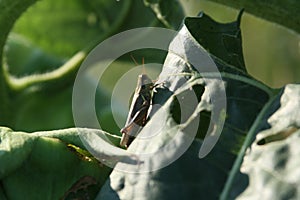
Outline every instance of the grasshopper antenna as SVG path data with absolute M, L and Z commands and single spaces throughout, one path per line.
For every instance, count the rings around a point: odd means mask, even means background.
M 144 61 L 144 57 L 142 57 L 142 63 L 143 69 L 142 74 L 146 74 L 146 69 L 144 63 L 145 65 Z
M 132 54 L 130 55 L 132 59 L 137 66 L 139 65 Z
M 146 74 L 146 71 L 144 63 L 144 56 L 142 59 L 142 65 L 143 69 L 142 70 L 142 74 Z M 137 65 L 138 66 L 139 65 L 133 55 L 132 54 L 130 55 L 136 66 Z

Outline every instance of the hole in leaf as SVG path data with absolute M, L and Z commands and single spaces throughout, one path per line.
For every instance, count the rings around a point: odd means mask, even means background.
M 202 111 L 200 114 L 200 119 L 197 133 L 196 137 L 200 139 L 204 139 L 207 133 L 211 118 L 211 112 L 206 111 Z
M 100 188 L 100 186 L 96 180 L 96 179 L 90 176 L 85 176 L 81 178 L 71 186 L 71 188 L 65 193 L 64 197 L 62 197 L 63 200 L 76 199 L 94 199 L 95 197 L 95 195 Z
M 177 124 L 184 123 L 190 116 L 191 115 L 184 117 L 187 119 L 183 119 L 182 114 L 183 109 L 189 109 L 188 111 L 186 110 L 183 111 L 192 114 L 195 110 L 197 108 L 190 105 L 183 105 L 179 103 L 180 99 L 187 98 L 189 97 L 191 91 L 187 91 L 189 90 L 183 92 L 178 95 L 174 99 L 171 111 L 171 114 L 174 120 Z M 197 114 L 201 116 L 199 121 L 198 128 L 196 136 L 197 138 L 202 139 L 204 138 L 207 132 L 211 118 L 211 112 L 207 111 L 201 111 L 201 112 Z M 203 94 L 205 90 L 205 86 L 198 84 L 197 85 L 193 85 L 190 90 L 193 90 L 197 98 L 198 105 L 201 101 L 201 99 Z M 196 120 L 196 119 L 197 118 L 193 119 Z

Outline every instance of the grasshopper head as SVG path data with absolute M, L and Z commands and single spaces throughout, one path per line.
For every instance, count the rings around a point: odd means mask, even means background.
M 139 75 L 137 84 L 137 88 L 140 90 L 144 90 L 149 91 L 152 89 L 153 85 L 153 83 L 151 79 L 145 74 L 140 74 L 142 75 Z

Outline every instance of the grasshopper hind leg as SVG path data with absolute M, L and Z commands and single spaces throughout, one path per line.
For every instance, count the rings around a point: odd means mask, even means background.
M 130 147 L 129 146 L 135 138 L 135 137 L 128 134 L 123 134 L 122 137 L 120 145 L 125 147 L 126 148 Z

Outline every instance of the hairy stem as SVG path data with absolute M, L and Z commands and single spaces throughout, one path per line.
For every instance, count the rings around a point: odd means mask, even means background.
M 86 52 L 80 52 L 75 55 L 67 62 L 59 68 L 53 71 L 46 73 L 26 76 L 22 78 L 16 78 L 12 76 L 9 76 L 8 82 L 10 87 L 12 90 L 17 92 L 25 89 L 31 86 L 39 84 L 50 85 L 56 83 L 61 80 L 70 78 L 69 77 L 75 76 L 77 70 L 82 62 L 86 56 Z

